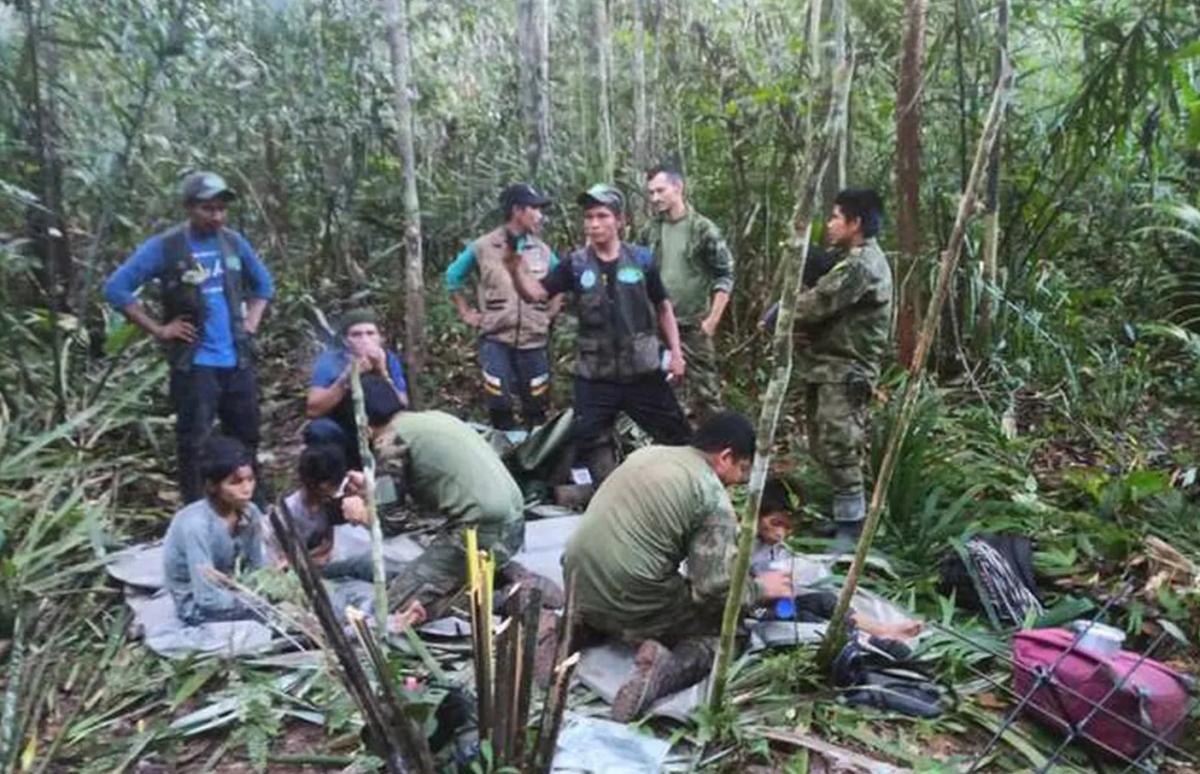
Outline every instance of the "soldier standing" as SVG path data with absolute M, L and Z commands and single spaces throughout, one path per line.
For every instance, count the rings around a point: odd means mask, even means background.
M 717 226 L 694 209 L 686 200 L 684 177 L 679 170 L 667 165 L 658 165 L 647 171 L 647 189 L 656 217 L 639 233 L 638 242 L 650 248 L 666 289 L 674 304 L 684 356 L 688 364 L 688 379 L 679 386 L 682 401 L 693 421 L 700 422 L 721 409 L 720 380 L 713 340 L 732 292 L 734 281 L 734 260 Z
M 835 490 L 832 511 L 838 542 L 845 548 L 858 539 L 866 510 L 863 472 L 867 406 L 880 373 L 880 365 L 889 347 L 893 279 L 887 260 L 876 240 L 882 218 L 882 203 L 876 191 L 866 189 L 846 189 L 837 195 L 826 229 L 826 241 L 835 251 L 834 266 L 797 300 L 796 321 L 798 371 L 804 383 L 806 426 L 811 450 Z
M 550 372 L 547 348 L 550 324 L 558 309 L 556 301 L 524 301 L 515 290 L 502 260 L 510 247 L 523 256 L 530 272 L 537 280 L 547 275 L 558 263 L 557 257 L 539 237 L 543 208 L 552 202 L 528 184 L 518 183 L 506 187 L 499 197 L 506 223 L 480 237 L 465 248 L 446 270 L 446 284 L 462 321 L 480 331 L 480 355 L 483 383 L 490 423 L 499 430 L 514 429 L 513 397 L 520 396 L 522 417 L 528 427 L 545 423 L 550 383 Z M 477 308 L 472 308 L 462 292 L 472 267 L 478 267 Z
M 592 454 L 612 428 L 618 413 L 623 411 L 660 444 L 686 444 L 691 430 L 667 379 L 682 380 L 685 366 L 672 304 L 647 251 L 619 239 L 625 213 L 624 198 L 618 190 L 606 184 L 596 184 L 576 199 L 584 211 L 584 227 L 588 242 L 539 282 L 528 272 L 520 252 L 510 251 L 506 259 L 518 291 L 528 301 L 544 301 L 565 293 L 573 294 L 579 318 L 578 349 L 574 385 L 572 438 L 575 445 L 574 483 L 587 484 L 603 476 L 588 467 Z M 663 342 L 670 353 L 667 376 L 661 370 Z

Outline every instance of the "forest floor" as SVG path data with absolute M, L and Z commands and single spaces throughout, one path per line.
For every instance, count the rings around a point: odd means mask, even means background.
M 960 771 L 974 764 L 1014 704 L 1006 694 L 1008 638 L 938 593 L 935 557 L 943 555 L 948 541 L 973 531 L 1013 530 L 1036 537 L 1035 560 L 1044 599 L 1051 610 L 1086 600 L 1107 607 L 1106 619 L 1128 631 L 1129 645 L 1140 649 L 1158 639 L 1155 657 L 1196 675 L 1200 670 L 1195 640 L 1200 628 L 1200 542 L 1196 530 L 1196 453 L 1200 419 L 1195 412 L 1140 399 L 1118 431 L 1104 430 L 1054 391 L 1016 393 L 1007 413 L 988 410 L 973 386 L 932 389 L 924 399 L 889 497 L 889 515 L 877 546 L 897 574 L 869 573 L 864 584 L 937 625 L 921 649 L 951 701 L 938 719 L 922 720 L 844 705 L 819 673 L 808 648 L 741 663 L 731 682 L 732 710 L 715 716 L 703 709 L 687 725 L 653 719 L 642 727 L 674 742 L 686 762 L 711 771 L 831 771 L 834 759 L 807 753 L 785 737 L 801 732 L 892 766 L 924 771 Z M 321 771 L 345 768 L 360 748 L 353 706 L 327 669 L 304 671 L 301 683 L 282 689 L 277 682 L 296 670 L 209 658 L 167 662 L 128 638 L 121 596 L 96 573 L 88 584 L 71 592 L 78 605 L 50 608 L 56 615 L 75 616 L 44 644 L 42 654 L 71 654 L 65 659 L 44 658 L 37 678 L 47 686 L 23 746 L 25 771 Z M 313 341 L 293 331 L 273 339 L 263 371 L 263 464 L 273 492 L 291 485 Z M 154 453 L 135 451 L 112 518 L 121 543 L 161 536 L 176 503 L 162 443 Z M 478 411 L 474 341 L 462 326 L 447 325 L 430 347 L 436 358 L 425 381 L 426 402 L 467 417 Z M 1052 761 L 1059 738 L 1022 718 L 983 759 L 981 771 L 1089 767 L 1086 754 L 1074 747 Z M 825 494 L 803 451 L 794 411 L 788 410 L 781 426 L 778 467 L 804 486 L 804 513 L 815 517 Z M 171 728 L 171 722 L 231 698 L 235 709 L 210 732 L 188 735 Z M 1154 537 L 1178 549 L 1191 565 L 1171 569 L 1154 550 Z M 557 362 L 556 401 L 565 405 L 569 389 L 568 356 Z M 874 446 L 891 425 L 894 400 L 877 410 Z M 730 388 L 737 401 L 756 374 L 749 368 Z M 598 711 L 593 697 L 580 690 L 574 697 L 584 713 Z M 149 418 L 159 438 L 169 437 L 167 422 Z M 1200 740 L 1188 733 L 1181 744 L 1195 756 Z M 796 548 L 818 550 L 820 543 L 799 537 Z M 1163 771 L 1196 770 L 1168 760 Z M 895 375 L 881 392 L 895 394 Z M 398 669 L 411 672 L 413 665 L 401 658 Z

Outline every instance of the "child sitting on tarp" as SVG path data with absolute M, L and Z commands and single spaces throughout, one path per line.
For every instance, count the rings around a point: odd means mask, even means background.
M 799 588 L 805 581 L 794 576 L 798 557 L 786 544 L 794 529 L 796 517 L 787 488 L 779 478 L 769 478 L 765 484 L 759 514 L 757 533 L 751 559 L 751 573 L 755 575 L 773 570 L 793 573 L 793 581 Z M 791 611 L 793 617 L 800 621 L 816 623 L 831 620 L 839 596 L 832 591 L 797 588 Z M 922 627 L 919 621 L 912 620 L 894 623 L 886 623 L 852 610 L 850 620 L 857 629 L 867 634 L 895 639 L 910 639 L 918 634 Z
M 174 601 L 177 615 L 185 624 L 195 625 L 211 621 L 261 618 L 252 609 L 208 576 L 212 570 L 230 577 L 243 570 L 256 569 L 264 565 L 262 538 L 263 515 L 252 501 L 256 482 L 251 453 L 239 440 L 222 436 L 213 436 L 206 441 L 201 450 L 199 466 L 205 497 L 187 505 L 173 516 L 165 538 L 164 568 L 167 587 Z

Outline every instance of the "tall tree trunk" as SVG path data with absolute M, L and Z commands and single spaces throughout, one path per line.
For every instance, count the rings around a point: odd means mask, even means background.
M 999 239 L 999 183 L 1003 137 L 1002 133 L 993 146 L 989 158 L 985 185 L 981 269 L 982 290 L 976 339 L 979 354 L 990 344 L 993 309 L 992 293 L 997 292 L 998 276 L 997 258 Z M 1007 67 L 1009 0 L 999 0 L 997 10 L 997 50 L 995 60 L 995 85 L 999 85 L 1000 79 Z
M 824 178 L 822 199 L 826 210 L 830 207 L 837 193 L 847 186 L 849 100 L 851 95 L 847 92 L 845 98 L 847 103 L 838 107 L 844 118 L 837 128 L 837 136 L 832 139 L 834 156 L 831 160 L 831 168 Z M 829 0 L 829 36 L 824 46 L 826 72 L 832 72 L 846 59 L 847 41 L 847 23 L 846 0 Z
M 653 165 L 658 152 L 658 124 L 657 103 L 658 87 L 661 64 L 661 49 L 659 37 L 662 14 L 662 0 L 649 0 L 651 5 L 650 26 L 649 32 L 652 49 L 649 85 L 647 96 L 647 153 L 648 161 Z
M 647 0 L 633 0 L 634 39 L 633 44 L 634 112 L 634 147 L 633 152 L 634 180 L 649 167 L 649 138 L 645 52 L 646 39 L 644 13 Z
M 597 170 L 604 180 L 610 182 L 614 179 L 615 165 L 610 104 L 610 93 L 612 49 L 607 0 L 591 0 L 592 24 L 593 59 L 592 63 L 593 95 L 596 107 L 595 144 L 597 151 Z
M 518 84 L 520 105 L 524 123 L 526 161 L 530 180 L 536 179 L 540 168 L 548 152 L 550 131 L 549 124 L 549 18 L 546 0 L 518 0 L 518 38 L 520 61 Z
M 405 287 L 405 341 L 410 372 L 418 375 L 424 372 L 425 318 L 420 210 L 416 179 L 413 114 L 409 92 L 410 76 L 410 47 L 407 6 L 404 0 L 382 0 L 385 16 L 387 40 L 392 62 L 397 138 L 397 142 L 403 168 L 403 196 L 405 255 L 404 273 Z M 411 400 L 416 404 L 420 399 L 418 381 L 414 378 L 409 386 Z
M 62 336 L 58 315 L 70 312 L 74 274 L 64 215 L 63 186 L 63 167 L 58 148 L 61 133 L 56 101 L 57 57 L 51 35 L 43 35 L 43 26 L 53 18 L 53 0 L 29 1 L 25 5 L 27 32 L 26 41 L 29 66 L 28 102 L 32 110 L 32 121 L 26 125 L 29 147 L 33 148 L 37 170 L 39 202 L 29 205 L 26 214 L 27 229 L 40 260 L 40 277 L 45 303 L 49 313 L 49 333 L 54 365 L 53 374 L 54 412 L 55 422 L 65 419 L 67 385 Z
M 926 0 L 906 0 L 904 39 L 896 106 L 897 151 L 896 166 L 897 204 L 897 242 L 899 250 L 896 275 L 898 279 L 899 296 L 897 330 L 899 361 L 906 366 L 911 364 L 916 342 L 916 321 L 920 318 L 922 281 L 915 269 L 919 258 L 920 242 L 919 204 L 921 169 L 921 150 L 920 135 Z

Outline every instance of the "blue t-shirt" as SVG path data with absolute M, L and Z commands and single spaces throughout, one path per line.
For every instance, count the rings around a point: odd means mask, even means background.
M 349 356 L 344 348 L 326 350 L 319 356 L 314 365 L 310 386 L 324 388 L 331 386 L 349 363 Z M 403 393 L 407 391 L 407 385 L 403 365 L 398 355 L 388 349 L 385 354 L 390 379 L 398 391 Z
M 231 314 L 224 291 L 224 264 L 221 260 L 220 242 L 216 233 L 201 237 L 195 236 L 189 227 L 186 235 L 188 248 L 204 275 L 200 287 L 205 306 L 204 325 L 193 359 L 195 365 L 214 367 L 233 367 L 238 364 L 231 322 Z M 165 260 L 163 234 L 158 234 L 143 243 L 126 262 L 111 275 L 105 286 L 105 297 L 118 310 L 137 300 L 137 292 L 148 280 L 161 278 L 168 267 Z M 246 297 L 268 299 L 274 296 L 273 279 L 246 239 L 232 231 L 235 250 L 242 263 L 242 271 L 248 286 Z

